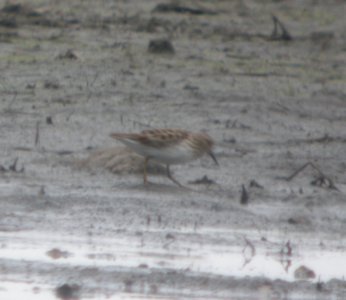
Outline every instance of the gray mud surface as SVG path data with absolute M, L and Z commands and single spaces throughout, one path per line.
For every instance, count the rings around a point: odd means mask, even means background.
M 163 1 L 58 1 L 37 0 L 15 5 L 16 1 L 0 1 L 0 79 L 0 299 L 202 299 L 346 299 L 346 44 L 345 1 L 181 1 L 174 11 L 154 8 Z M 148 187 L 142 184 L 142 160 L 109 137 L 110 132 L 137 132 L 145 129 L 166 127 L 208 132 L 216 141 L 215 152 L 221 167 L 216 167 L 208 156 L 188 164 L 171 167 L 175 177 L 188 188 L 177 187 L 165 177 L 161 166 L 151 165 Z M 293 40 L 271 39 L 273 27 L 272 14 L 283 23 Z M 148 49 L 151 40 L 168 39 L 175 49 L 162 53 L 163 49 Z M 307 163 L 307 167 L 287 181 L 289 176 Z

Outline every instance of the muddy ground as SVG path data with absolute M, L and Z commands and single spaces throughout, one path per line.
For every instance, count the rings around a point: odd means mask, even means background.
M 346 30 L 344 1 L 149 1 L 59 1 L 35 0 L 30 2 L 0 1 L 0 66 L 1 70 L 0 101 L 0 203 L 0 299 L 8 299 L 206 299 L 346 299 L 346 195 Z M 208 132 L 216 141 L 215 152 L 221 167 L 215 166 L 209 157 L 173 168 L 174 176 L 188 188 L 177 187 L 163 175 L 160 166 L 152 166 L 149 186 L 142 186 L 141 161 L 108 136 L 112 132 L 136 132 L 144 129 L 169 127 Z M 174 48 L 149 47 L 150 40 L 167 39 Z M 273 14 L 283 23 L 288 33 L 274 32 Z M 307 167 L 291 178 L 287 178 L 308 163 Z

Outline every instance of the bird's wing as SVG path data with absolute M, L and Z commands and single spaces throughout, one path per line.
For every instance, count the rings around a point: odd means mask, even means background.
M 160 148 L 169 146 L 185 139 L 189 134 L 185 131 L 177 129 L 154 129 L 152 130 L 146 130 L 139 133 L 111 133 L 111 137 L 121 141 L 126 139 L 134 141 L 150 147 Z
M 170 145 L 178 143 L 188 136 L 188 133 L 185 131 L 177 129 L 154 129 L 152 130 L 146 130 L 141 133 L 141 142 L 146 145 L 151 146 L 157 147 L 157 148 L 170 146 Z

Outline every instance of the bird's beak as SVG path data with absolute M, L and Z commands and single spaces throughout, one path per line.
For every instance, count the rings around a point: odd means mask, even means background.
M 209 152 L 210 157 L 212 158 L 215 163 L 215 164 L 219 166 L 219 164 L 213 152 Z

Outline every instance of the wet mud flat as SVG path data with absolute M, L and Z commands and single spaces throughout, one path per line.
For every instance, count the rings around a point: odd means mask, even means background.
M 186 1 L 179 3 L 164 1 L 73 1 L 67 5 L 61 1 L 0 3 L 0 66 L 2 70 L 0 92 L 0 206 L 0 299 L 343 299 L 346 295 L 345 271 L 346 247 L 346 163 L 346 50 L 342 1 L 317 2 L 253 1 Z M 109 137 L 110 132 L 135 132 L 145 129 L 163 127 L 188 129 L 193 131 L 206 130 L 216 141 L 215 151 L 220 164 L 219 168 L 207 157 L 185 165 L 171 167 L 175 177 L 188 188 L 180 188 L 167 179 L 161 166 L 151 165 L 148 187 L 142 184 L 142 161 Z

